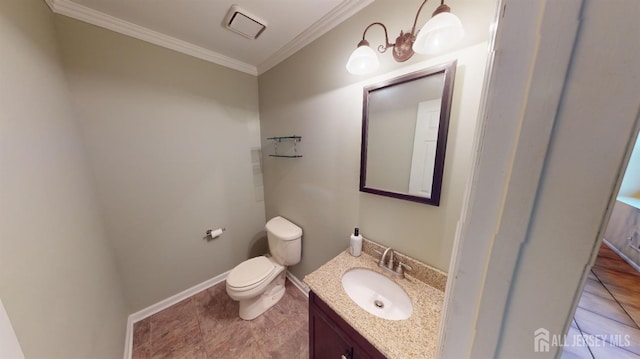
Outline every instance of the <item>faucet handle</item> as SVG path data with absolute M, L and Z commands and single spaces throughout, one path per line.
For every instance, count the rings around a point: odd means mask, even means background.
M 404 278 L 404 270 L 407 270 L 412 271 L 413 269 L 412 267 L 404 263 L 400 262 L 399 261 L 395 271 L 400 277 Z

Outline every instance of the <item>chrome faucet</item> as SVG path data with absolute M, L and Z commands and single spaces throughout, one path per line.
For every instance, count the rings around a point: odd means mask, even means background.
M 404 278 L 404 269 L 411 270 L 413 269 L 411 267 L 403 263 L 398 260 L 397 266 L 394 271 L 394 254 L 393 250 L 389 246 L 383 253 L 376 250 L 376 252 L 380 253 L 381 257 L 378 264 L 380 268 L 382 268 L 384 272 L 386 272 L 396 277 L 400 278 Z M 389 258 L 385 264 L 385 259 L 387 256 L 389 253 Z

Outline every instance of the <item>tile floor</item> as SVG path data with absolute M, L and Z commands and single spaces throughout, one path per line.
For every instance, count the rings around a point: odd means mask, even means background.
M 571 345 L 564 348 L 563 359 L 574 358 L 602 359 L 609 358 L 631 358 L 640 359 L 640 292 L 640 274 L 607 246 L 602 244 L 597 258 L 587 281 L 567 337 L 567 343 L 585 343 L 589 345 Z
M 192 296 L 135 324 L 134 330 L 132 358 L 137 359 L 156 358 L 186 359 L 251 358 L 308 358 L 308 298 L 287 280 L 285 296 L 277 304 L 262 315 L 251 321 L 244 321 L 238 317 L 238 303 L 230 299 L 226 292 L 224 282 Z

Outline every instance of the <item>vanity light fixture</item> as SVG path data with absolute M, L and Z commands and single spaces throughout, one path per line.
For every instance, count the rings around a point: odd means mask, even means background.
M 402 31 L 394 43 L 389 43 L 388 33 L 385 25 L 379 22 L 374 22 L 365 28 L 362 39 L 348 60 L 346 67 L 349 72 L 356 75 L 368 74 L 376 70 L 379 65 L 379 61 L 375 52 L 369 45 L 369 42 L 364 38 L 367 32 L 373 25 L 379 25 L 384 29 L 385 37 L 385 44 L 378 46 L 378 52 L 385 53 L 389 48 L 393 48 L 393 57 L 398 62 L 403 62 L 411 58 L 414 53 L 425 54 L 437 54 L 456 44 L 464 35 L 464 29 L 458 17 L 450 12 L 450 7 L 445 4 L 443 0 L 433 13 L 431 19 L 417 32 L 416 25 L 422 9 L 428 0 L 424 0 L 418 10 L 416 14 L 411 32 L 406 33 Z

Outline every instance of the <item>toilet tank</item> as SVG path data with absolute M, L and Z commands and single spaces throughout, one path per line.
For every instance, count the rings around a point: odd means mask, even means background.
M 268 243 L 271 254 L 277 263 L 286 266 L 294 265 L 300 262 L 301 258 L 301 245 L 302 229 L 293 223 L 282 217 L 278 216 L 268 221 L 265 227 L 267 232 Z

